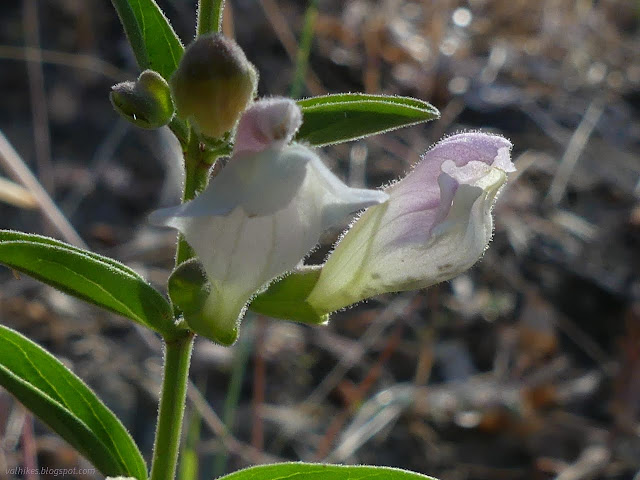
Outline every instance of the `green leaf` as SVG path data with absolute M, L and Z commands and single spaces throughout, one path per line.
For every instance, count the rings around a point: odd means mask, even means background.
M 43 349 L 22 335 L 0 324 L 0 385 L 13 394 L 16 398 L 96 466 L 103 474 L 111 476 L 130 476 L 141 480 L 145 480 L 147 475 L 146 465 L 137 447 L 125 428 L 115 416 L 83 382 L 54 357 Z
M 438 118 L 440 114 L 437 109 L 428 103 L 414 98 L 395 96 L 385 96 L 354 93 L 347 93 L 314 97 L 297 101 L 303 112 L 303 123 L 297 135 L 297 139 L 305 141 L 316 146 L 320 146 L 349 141 L 432 120 Z
M 317 313 L 305 300 L 317 282 L 321 269 L 320 265 L 315 267 L 306 267 L 276 281 L 269 286 L 266 290 L 255 297 L 249 307 L 252 311 L 263 315 L 317 325 L 326 323 L 330 315 Z
M 62 291 L 111 311 L 122 315 L 162 334 L 170 335 L 175 333 L 175 329 L 172 310 L 166 299 L 133 270 L 112 259 L 83 250 L 47 237 L 11 231 L 0 230 L 0 262 L 13 269 L 29 275 Z
M 183 46 L 170 24 L 167 18 L 154 0 L 112 0 L 136 57 L 137 62 L 141 70 L 151 69 L 157 71 L 167 80 L 176 69 L 184 50 Z
M 280 463 L 282 464 L 264 465 L 245 469 L 220 478 L 219 480 L 347 480 L 433 480 L 433 478 L 404 470 L 386 467 L 364 466 L 353 466 L 295 463 Z

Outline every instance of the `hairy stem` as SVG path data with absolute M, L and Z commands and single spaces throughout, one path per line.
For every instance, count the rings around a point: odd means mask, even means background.
M 175 475 L 181 436 L 182 424 L 190 363 L 194 334 L 190 332 L 183 336 L 165 343 L 164 364 L 164 370 L 161 397 L 159 409 L 150 480 L 173 480 Z
M 206 188 L 208 182 L 209 170 L 217 158 L 198 140 L 197 135 L 192 133 L 184 153 L 184 157 L 185 179 L 182 203 L 188 202 L 197 196 L 200 192 Z M 194 252 L 180 233 L 178 240 L 178 244 L 176 254 L 176 266 L 193 257 L 194 257 Z
M 214 33 L 220 32 L 221 28 L 223 11 L 225 0 L 199 0 L 197 27 L 197 34 L 198 36 L 213 32 Z

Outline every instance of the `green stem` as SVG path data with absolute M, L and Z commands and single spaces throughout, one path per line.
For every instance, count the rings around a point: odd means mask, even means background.
M 171 337 L 165 336 L 164 373 L 159 409 L 150 480 L 173 480 L 175 476 L 180 443 L 191 355 L 195 333 L 188 331 Z M 180 138 L 183 149 L 185 176 L 183 203 L 191 200 L 207 186 L 210 168 L 220 154 L 207 148 L 200 140 L 195 132 L 182 129 L 183 125 L 178 125 L 178 131 L 185 134 Z M 176 266 L 194 256 L 194 252 L 185 240 L 183 236 L 179 234 L 176 255 Z
M 296 61 L 296 68 L 290 92 L 291 98 L 297 98 L 301 96 L 304 91 L 305 84 L 305 80 L 314 33 L 316 19 L 318 14 L 317 0 L 310 0 L 305 15 L 304 25 L 299 43 Z
M 195 132 L 192 132 L 184 153 L 185 180 L 182 203 L 189 201 L 196 197 L 198 193 L 205 189 L 208 183 L 209 171 L 216 158 L 199 140 Z M 176 266 L 195 256 L 195 254 L 182 235 L 179 235 L 178 244 L 176 254 Z
M 150 480 L 174 480 L 180 443 L 189 369 L 194 336 L 194 334 L 190 332 L 179 338 L 165 343 L 165 349 L 163 382 L 159 410 Z
M 198 36 L 213 32 L 218 33 L 221 29 L 222 17 L 225 0 L 199 0 L 197 27 L 197 36 Z

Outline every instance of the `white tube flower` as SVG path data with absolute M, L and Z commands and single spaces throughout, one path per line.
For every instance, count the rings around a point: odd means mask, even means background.
M 233 156 L 202 194 L 192 201 L 180 206 L 154 212 L 152 222 L 170 226 L 182 232 L 203 265 L 212 288 L 201 316 L 187 320 L 193 331 L 224 344 L 232 344 L 237 336 L 239 322 L 250 299 L 275 278 L 293 269 L 316 244 L 324 230 L 350 213 L 369 206 L 385 202 L 389 196 L 381 191 L 349 188 L 330 172 L 317 155 L 304 145 L 288 144 L 301 122 L 301 113 L 294 101 L 286 99 L 273 99 L 257 102 L 245 112 L 239 124 Z
M 425 154 L 415 168 L 405 177 L 385 190 L 389 195 L 389 201 L 384 204 L 371 207 L 356 221 L 327 259 L 317 283 L 307 300 L 319 313 L 328 313 L 381 293 L 419 289 L 450 279 L 471 267 L 482 255 L 491 238 L 493 227 L 491 209 L 508 172 L 515 170 L 510 158 L 511 143 L 503 137 L 473 132 L 455 135 L 441 141 Z

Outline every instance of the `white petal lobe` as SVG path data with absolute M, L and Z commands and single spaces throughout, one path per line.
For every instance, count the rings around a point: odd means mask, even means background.
M 211 285 L 211 290 L 200 325 L 190 325 L 197 331 L 223 343 L 232 343 L 237 333 L 238 323 L 248 302 L 253 295 L 275 278 L 294 268 L 315 245 L 324 229 L 354 211 L 386 201 L 388 196 L 385 192 L 349 188 L 331 173 L 316 154 L 304 146 L 293 145 L 280 149 L 269 149 L 258 153 L 231 159 L 229 163 L 198 198 L 177 208 L 161 210 L 152 217 L 154 221 L 180 230 L 202 263 Z

